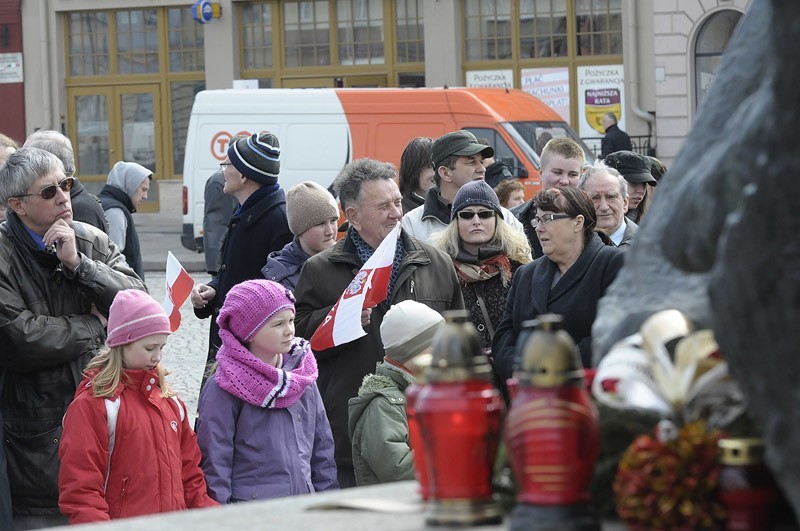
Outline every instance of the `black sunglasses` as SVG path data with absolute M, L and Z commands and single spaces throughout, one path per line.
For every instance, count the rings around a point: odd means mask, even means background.
M 37 195 L 40 195 L 45 200 L 49 200 L 56 196 L 56 188 L 61 188 L 65 193 L 69 193 L 74 186 L 75 180 L 73 177 L 67 177 L 59 182 L 57 185 L 55 184 L 44 187 L 39 192 L 26 194 L 22 194 L 15 196 L 19 198 Z
M 491 218 L 495 216 L 495 211 L 491 210 L 476 211 L 468 211 L 464 210 L 457 213 L 458 217 L 463 220 L 471 220 L 476 215 L 481 219 L 487 219 Z

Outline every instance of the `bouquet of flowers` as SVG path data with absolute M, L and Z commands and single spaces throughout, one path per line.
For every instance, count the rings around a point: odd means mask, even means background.
M 654 412 L 661 418 L 653 435 L 640 435 L 622 456 L 613 485 L 617 512 L 633 529 L 704 529 L 716 527 L 726 515 L 715 497 L 718 477 L 717 444 L 721 431 L 746 414 L 746 405 L 737 384 L 729 374 L 727 364 L 721 356 L 712 332 L 708 330 L 694 331 L 690 322 L 677 310 L 666 310 L 655 314 L 644 322 L 639 332 L 615 344 L 599 365 L 591 390 L 598 402 L 610 408 Z

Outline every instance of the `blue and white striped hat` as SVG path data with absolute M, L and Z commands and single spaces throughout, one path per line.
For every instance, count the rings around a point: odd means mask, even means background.
M 277 184 L 280 167 L 280 147 L 277 137 L 269 132 L 268 133 L 254 134 L 250 138 L 239 139 L 228 148 L 227 154 L 234 167 L 245 177 L 265 185 Z

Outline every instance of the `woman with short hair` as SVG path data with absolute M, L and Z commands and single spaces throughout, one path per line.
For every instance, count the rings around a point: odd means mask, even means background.
M 612 245 L 607 245 L 598 233 L 595 207 L 586 192 L 577 188 L 567 187 L 562 189 L 551 188 L 538 193 L 532 200 L 537 215 L 531 220 L 545 255 L 517 270 L 508 298 L 503 318 L 495 334 L 493 345 L 496 367 L 503 381 L 510 378 L 517 363 L 517 342 L 524 322 L 546 313 L 562 314 L 564 328 L 574 340 L 579 350 L 584 367 L 592 365 L 591 328 L 596 316 L 597 303 L 616 276 L 623 263 L 623 252 Z

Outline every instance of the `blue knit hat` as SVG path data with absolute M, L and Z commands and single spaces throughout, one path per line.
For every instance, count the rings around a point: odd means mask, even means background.
M 501 219 L 504 219 L 500 204 L 499 198 L 490 185 L 483 180 L 475 180 L 465 184 L 458 190 L 452 204 L 451 217 L 451 221 L 455 218 L 458 212 L 469 206 L 484 206 L 494 210 Z
M 252 134 L 251 137 L 237 140 L 228 148 L 227 155 L 234 167 L 245 177 L 265 185 L 277 184 L 280 167 L 280 147 L 277 137 L 270 133 Z

